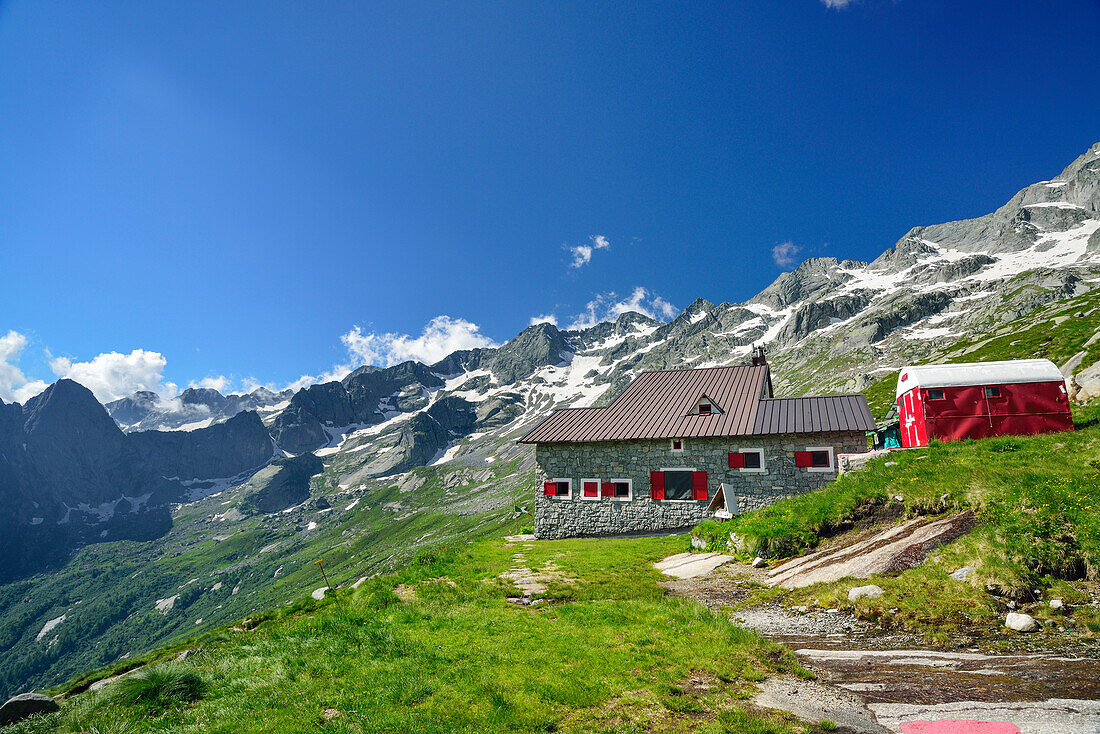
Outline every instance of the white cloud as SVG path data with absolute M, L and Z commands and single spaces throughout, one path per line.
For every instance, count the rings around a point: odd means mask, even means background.
M 498 346 L 493 340 L 481 333 L 478 325 L 460 318 L 441 315 L 432 319 L 418 337 L 402 334 L 390 333 L 378 334 L 373 332 L 364 334 L 358 325 L 340 338 L 358 364 L 373 364 L 387 366 L 410 360 L 431 364 L 458 350 Z
M 209 376 L 200 380 L 190 382 L 188 387 L 195 388 L 202 388 L 213 389 L 225 394 L 231 383 L 230 379 L 221 374 L 217 376 Z
M 618 300 L 614 292 L 599 295 L 586 305 L 584 312 L 575 316 L 573 320 L 566 328 L 570 330 L 585 329 L 602 322 L 613 321 L 624 313 L 636 312 L 661 321 L 671 320 L 679 313 L 679 309 L 661 297 L 651 294 L 645 287 L 636 287 L 629 298 Z
M 842 9 L 846 8 L 852 4 L 854 0 L 821 0 L 827 7 L 837 9 Z
M 533 325 L 541 323 L 549 323 L 555 326 L 558 326 L 558 320 L 555 314 L 546 314 L 532 317 L 531 318 L 528 325 Z
M 27 343 L 27 337 L 11 329 L 6 335 L 0 338 L 0 398 L 6 401 L 23 403 L 28 399 L 42 392 L 48 385 L 42 380 L 29 380 L 17 365 L 20 355 Z
M 571 247 L 570 252 L 573 257 L 571 267 L 576 268 L 582 267 L 590 262 L 594 251 L 609 248 L 611 244 L 606 237 L 602 235 L 594 235 L 589 238 L 590 244 Z
M 332 369 L 318 376 L 303 375 L 283 388 L 297 390 L 319 383 L 341 380 L 361 365 L 391 366 L 405 361 L 414 360 L 426 364 L 433 364 L 457 350 L 499 346 L 493 340 L 481 333 L 478 325 L 460 318 L 441 315 L 431 319 L 418 338 L 407 334 L 364 332 L 358 324 L 339 338 L 348 351 L 349 359 L 347 363 L 334 365 Z M 254 381 L 245 381 L 246 387 L 250 384 L 259 384 Z
M 786 268 L 794 265 L 798 262 L 797 257 L 802 248 L 789 241 L 777 245 L 772 249 L 773 259 L 778 266 Z
M 88 362 L 74 362 L 65 356 L 52 359 L 49 365 L 57 377 L 72 379 L 91 390 L 101 404 L 132 395 L 136 391 L 151 391 L 166 399 L 173 397 L 178 393 L 178 387 L 172 383 L 165 383 L 162 379 L 167 360 L 160 353 L 136 348 L 129 354 L 114 352 L 100 354 Z

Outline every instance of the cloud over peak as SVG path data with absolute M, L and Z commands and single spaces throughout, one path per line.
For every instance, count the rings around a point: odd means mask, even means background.
M 29 380 L 17 365 L 21 354 L 27 343 L 26 336 L 11 329 L 6 335 L 0 337 L 0 399 L 22 403 L 41 392 L 48 386 L 46 382 L 39 380 Z
M 69 378 L 88 388 L 102 404 L 129 396 L 138 391 L 148 391 L 156 393 L 165 399 L 173 397 L 178 393 L 178 387 L 173 383 L 165 383 L 162 378 L 167 361 L 161 353 L 142 349 L 136 349 L 128 354 L 116 352 L 103 353 L 86 362 L 75 362 L 66 357 L 59 357 L 50 361 L 50 366 L 57 378 Z
M 634 289 L 629 297 L 621 299 L 613 292 L 600 294 L 587 303 L 583 312 L 576 315 L 566 328 L 570 330 L 585 329 L 603 322 L 614 321 L 624 313 L 635 312 L 660 321 L 669 321 L 679 313 L 679 309 L 661 297 L 651 293 L 644 287 L 639 286 Z
M 590 262 L 594 251 L 610 248 L 610 241 L 604 235 L 594 235 L 589 238 L 590 244 L 584 245 L 580 245 L 569 248 L 573 259 L 571 263 L 571 268 L 580 268 Z
M 789 241 L 781 243 L 772 248 L 773 259 L 778 266 L 785 268 L 791 267 L 798 262 L 797 258 L 802 248 Z

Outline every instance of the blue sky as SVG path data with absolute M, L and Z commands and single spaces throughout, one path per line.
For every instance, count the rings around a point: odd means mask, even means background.
M 93 384 L 102 399 L 147 386 L 167 393 L 199 381 L 236 388 L 252 381 L 280 386 L 361 362 L 433 355 L 451 347 L 506 341 L 537 317 L 553 315 L 562 326 L 636 307 L 666 318 L 699 296 L 717 302 L 747 300 L 783 271 L 774 248 L 794 262 L 809 256 L 873 259 L 913 226 L 985 214 L 1028 183 L 1051 177 L 1100 138 L 1100 97 L 1093 88 L 1100 63 L 1100 2 L 1073 0 L 1059 3 L 910 0 L 795 0 L 759 3 L 395 3 L 55 2 L 0 2 L 0 399 L 22 398 L 64 373 Z

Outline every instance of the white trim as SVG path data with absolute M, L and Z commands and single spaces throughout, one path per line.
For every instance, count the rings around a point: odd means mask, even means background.
M 743 453 L 754 452 L 759 454 L 760 458 L 760 468 L 739 467 L 740 472 L 747 473 L 765 474 L 767 471 L 764 449 L 759 447 L 738 448 L 738 453 Z
M 674 467 L 672 468 L 662 468 L 658 470 L 663 473 L 671 471 L 684 472 L 691 472 L 693 473 L 701 470 L 695 468 L 679 467 Z M 676 499 L 669 499 L 664 499 L 654 501 L 675 502 L 695 502 L 693 503 L 701 502 L 701 500 L 689 499 L 684 500 Z
M 552 478 L 548 480 L 554 483 L 567 482 L 569 485 L 569 493 L 564 496 L 554 495 L 548 497 L 551 499 L 562 501 L 571 501 L 573 498 L 573 480 L 570 478 Z
M 807 447 L 804 451 L 813 452 L 824 451 L 828 453 L 830 463 L 828 467 L 806 467 L 807 472 L 826 473 L 836 473 L 836 463 L 834 447 Z
M 616 496 L 608 498 L 614 501 L 625 502 L 633 500 L 633 484 L 632 479 L 626 478 L 613 478 L 608 481 L 614 484 L 615 483 L 628 483 L 628 495 L 625 497 L 618 497 Z
M 684 453 L 686 446 L 686 441 L 683 439 L 670 439 L 670 451 L 675 453 L 680 454 Z M 674 447 L 674 442 L 680 441 L 681 446 L 682 447 L 678 449 Z
M 600 478 L 588 477 L 580 479 L 580 488 L 578 494 L 578 499 L 586 501 L 598 501 L 601 496 L 601 483 Z M 590 482 L 592 481 L 596 482 L 596 495 L 593 497 L 584 496 L 584 486 L 585 482 Z

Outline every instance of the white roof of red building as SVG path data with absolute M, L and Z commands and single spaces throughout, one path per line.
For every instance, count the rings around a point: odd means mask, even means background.
M 1055 364 L 1045 359 L 1019 360 L 933 365 L 916 365 L 903 367 L 899 373 L 896 397 L 903 395 L 916 387 L 929 388 L 981 385 L 996 385 L 1039 382 L 1061 382 L 1065 379 Z

